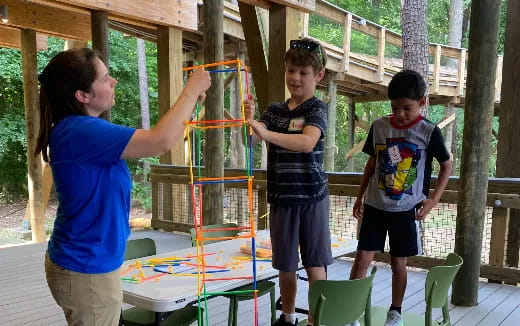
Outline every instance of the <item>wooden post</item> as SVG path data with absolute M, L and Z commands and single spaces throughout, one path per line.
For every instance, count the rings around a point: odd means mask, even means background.
M 462 96 L 464 92 L 465 86 L 465 77 L 466 73 L 465 69 L 466 65 L 466 49 L 461 49 L 460 52 L 458 68 L 458 80 L 456 90 L 456 95 L 458 96 Z
M 383 82 L 384 80 L 385 66 L 385 39 L 386 31 L 383 27 L 379 30 L 378 37 L 378 67 L 376 79 L 376 82 Z
M 85 48 L 88 45 L 87 42 L 75 40 L 66 40 L 64 46 L 64 51 L 71 49 Z
M 247 21 L 247 23 L 242 25 L 245 37 L 250 66 L 253 77 L 257 99 L 258 111 L 261 113 L 268 107 L 268 84 L 267 61 L 266 56 L 264 53 L 264 45 L 262 41 L 263 31 L 262 25 L 254 6 L 245 3 L 240 1 L 238 4 L 242 21 Z
M 26 126 L 28 182 L 30 222 L 31 226 L 33 242 L 45 242 L 45 219 L 43 205 L 42 172 L 41 157 L 34 155 L 39 128 L 39 103 L 37 79 L 37 57 L 36 34 L 35 30 L 23 29 L 21 31 L 23 83 L 24 91 L 24 99 Z
M 308 37 L 309 35 L 308 31 L 309 25 L 309 13 L 302 12 L 300 15 L 301 29 L 300 27 L 302 37 Z
M 354 147 L 355 143 L 355 102 L 353 102 L 351 98 L 349 102 L 348 123 L 349 123 L 348 128 L 348 150 L 350 150 Z M 349 172 L 353 172 L 355 167 L 354 166 L 355 161 L 353 156 L 348 160 Z
M 340 69 L 338 69 L 342 72 L 349 72 L 350 58 L 351 37 L 352 35 L 352 15 L 351 13 L 347 13 L 345 17 L 344 25 L 343 46 L 343 54 L 344 52 L 343 60 L 343 64 L 340 65 Z
M 204 57 L 206 63 L 219 62 L 224 60 L 223 13 L 224 5 L 222 0 L 204 1 Z M 205 131 L 204 163 L 205 167 L 205 175 L 208 177 L 220 177 L 224 176 L 224 129 L 209 129 Z M 223 223 L 224 214 L 223 209 L 224 187 L 223 183 L 209 184 L 203 186 L 203 208 L 204 224 L 212 224 Z M 220 120 L 224 118 L 223 96 L 224 92 L 223 87 L 224 83 L 222 74 L 214 73 L 212 76 L 212 84 L 206 93 L 208 94 L 205 103 L 205 120 Z
M 462 163 L 459 191 L 455 246 L 455 251 L 465 260 L 456 277 L 453 286 L 452 304 L 462 306 L 475 306 L 478 301 L 478 288 L 483 232 L 488 184 L 488 165 L 490 154 L 491 126 L 494 104 L 494 85 L 496 69 L 496 60 L 500 4 L 500 0 L 472 1 L 469 43 L 469 50 L 471 54 L 468 65 L 468 75 L 464 127 Z M 482 64 L 484 59 L 487 64 Z
M 518 24 L 516 15 L 520 10 L 520 2 L 516 1 L 508 1 L 507 16 L 503 61 L 501 95 L 501 103 L 499 115 L 498 150 L 496 171 L 497 177 L 520 177 L 520 143 L 517 139 L 518 135 L 518 129 L 517 124 L 520 118 L 520 113 L 517 107 L 520 96 L 520 86 L 518 82 L 518 77 L 520 73 L 520 25 Z M 520 233 L 520 209 L 511 209 L 508 228 L 509 230 L 507 238 L 506 261 L 507 266 L 515 267 L 519 267 Z
M 288 49 L 290 40 L 298 38 L 298 10 L 273 3 L 269 13 L 269 61 L 268 65 L 269 69 L 268 74 L 269 78 L 268 89 L 268 103 L 276 101 L 285 101 L 290 95 L 285 84 L 285 63 L 284 58 L 286 50 Z
M 441 58 L 441 45 L 437 44 L 435 48 L 434 58 L 433 77 L 433 88 L 431 93 L 434 94 L 438 94 L 439 90 L 440 72 L 441 64 L 440 66 Z
M 490 265 L 499 266 L 504 266 L 505 250 L 506 238 L 507 230 L 507 226 L 509 218 L 509 208 L 493 208 L 491 235 L 490 245 L 489 262 Z M 498 282 L 495 280 L 488 280 L 491 282 Z
M 328 123 L 326 135 L 326 142 L 324 163 L 325 170 L 331 172 L 335 171 L 335 164 L 336 144 L 336 124 L 337 102 L 337 84 L 335 78 L 335 73 L 331 73 L 330 78 L 328 84 L 328 96 L 329 100 L 328 107 Z
M 158 86 L 158 96 L 159 116 L 162 117 L 170 108 L 175 103 L 183 88 L 182 78 L 183 74 L 182 69 L 182 30 L 172 27 L 160 26 L 157 32 L 157 64 Z M 164 185 L 162 192 L 156 192 L 162 194 L 162 216 L 167 220 L 173 220 L 173 208 L 174 202 L 188 202 L 188 197 L 186 191 L 180 190 L 170 185 Z M 173 146 L 171 150 L 161 155 L 160 160 L 160 164 L 186 164 L 186 160 L 185 145 L 183 139 Z M 177 210 L 176 214 L 187 214 L 181 216 L 188 216 L 187 204 L 178 206 L 186 208 L 181 211 Z M 152 227 L 154 227 L 156 219 L 152 219 Z
M 109 55 L 108 32 L 108 16 L 106 12 L 93 10 L 91 13 L 91 21 L 92 43 L 92 47 L 100 52 L 103 57 L 105 63 L 108 68 L 109 66 Z M 111 114 L 109 109 L 100 115 L 100 117 L 109 121 L 111 120 Z

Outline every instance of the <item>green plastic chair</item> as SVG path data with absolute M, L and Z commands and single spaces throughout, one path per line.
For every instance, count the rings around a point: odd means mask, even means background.
M 448 301 L 448 291 L 458 271 L 463 263 L 463 259 L 455 253 L 451 253 L 447 256 L 445 265 L 435 266 L 430 269 L 427 276 L 425 284 L 425 291 L 426 311 L 424 317 L 410 313 L 403 313 L 403 324 L 407 326 L 451 326 Z M 383 324 L 386 318 L 387 308 L 379 307 L 373 307 L 372 314 L 373 323 L 379 322 Z M 439 322 L 432 320 L 432 308 L 441 308 L 442 312 L 443 320 Z
M 137 307 L 130 308 L 122 311 L 122 315 L 121 318 L 124 326 L 130 326 L 157 325 L 156 318 L 165 318 L 160 324 L 163 325 L 173 325 L 180 326 L 189 325 L 198 319 L 198 311 L 197 307 L 191 306 L 186 306 L 186 307 L 176 310 L 170 313 L 158 313 Z M 156 248 L 154 240 L 150 238 L 145 238 L 127 241 L 125 256 L 125 260 L 135 259 L 143 257 L 155 255 L 156 253 Z
M 370 276 L 362 279 L 348 280 L 320 280 L 313 283 L 309 291 L 310 305 L 310 309 L 314 318 L 314 325 L 319 326 L 325 325 L 332 326 L 345 325 L 357 321 L 364 315 L 364 322 L 366 326 L 371 326 L 371 291 L 374 277 L 377 271 L 377 267 L 373 267 Z
M 228 326 L 237 326 L 238 302 L 248 300 L 254 299 L 253 292 L 249 293 L 231 294 L 221 295 L 230 299 L 228 315 Z M 271 324 L 274 324 L 276 320 L 276 310 L 275 283 L 270 281 L 257 281 L 257 297 L 260 297 L 268 293 L 270 294 L 271 304 Z M 240 230 L 220 230 L 222 231 L 209 232 L 204 234 L 204 238 L 230 237 L 237 236 Z M 228 223 L 226 224 L 216 224 L 203 226 L 204 230 L 210 229 L 229 228 L 238 228 L 237 224 L 233 223 Z M 253 285 L 248 285 L 235 289 L 235 291 L 253 291 Z M 190 231 L 192 242 L 192 246 L 196 246 L 196 233 L 193 227 Z M 205 240 L 203 244 L 207 244 L 225 240 Z

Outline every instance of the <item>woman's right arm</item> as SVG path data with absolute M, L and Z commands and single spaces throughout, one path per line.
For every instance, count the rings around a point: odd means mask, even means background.
M 122 158 L 126 159 L 133 158 L 141 158 L 159 155 L 170 150 L 175 143 L 182 139 L 184 134 L 185 126 L 184 122 L 189 119 L 198 98 L 204 96 L 204 92 L 210 87 L 211 83 L 209 72 L 202 70 L 196 70 L 189 79 L 176 102 L 154 127 L 149 130 L 140 129 L 136 130 L 122 154 Z

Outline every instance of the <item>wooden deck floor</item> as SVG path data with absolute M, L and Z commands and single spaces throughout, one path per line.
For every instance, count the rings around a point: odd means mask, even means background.
M 0 326 L 31 325 L 61 326 L 66 325 L 63 313 L 53 300 L 47 287 L 44 274 L 43 259 L 46 245 L 42 244 L 25 245 L 0 248 L 0 305 Z M 519 325 L 520 317 L 520 288 L 505 285 L 481 283 L 479 293 L 479 306 L 468 308 L 451 306 L 450 313 L 454 325 L 472 326 L 477 325 L 490 326 L 501 325 L 508 326 Z M 403 309 L 409 312 L 423 314 L 425 309 L 424 298 L 424 282 L 426 274 L 422 272 L 409 272 L 408 284 Z M 391 272 L 389 268 L 380 266 L 375 278 L 372 299 L 373 306 L 389 306 L 391 299 L 390 285 L 391 281 Z M 189 246 L 190 242 L 187 236 L 169 234 L 158 232 L 136 232 L 131 237 L 138 238 L 148 236 L 156 239 L 158 251 L 163 252 Z M 210 325 L 223 326 L 227 325 L 228 300 L 224 298 L 216 298 L 209 301 Z M 329 279 L 345 279 L 349 274 L 352 262 L 345 260 L 339 260 L 329 268 Z M 269 299 L 267 295 L 259 299 L 259 325 L 268 326 L 270 318 Z M 239 325 L 251 325 L 252 302 L 239 302 Z M 307 287 L 306 282 L 299 281 L 297 305 L 305 309 Z M 436 311 L 436 317 L 440 317 L 440 311 Z

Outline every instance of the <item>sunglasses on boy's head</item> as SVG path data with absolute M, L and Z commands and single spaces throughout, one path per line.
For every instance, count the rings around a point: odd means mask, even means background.
M 316 51 L 321 62 L 322 64 L 323 62 L 323 55 L 321 47 L 319 43 L 301 40 L 291 40 L 290 43 L 290 48 L 295 49 L 301 48 L 310 52 Z

